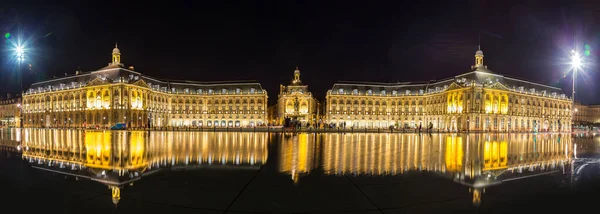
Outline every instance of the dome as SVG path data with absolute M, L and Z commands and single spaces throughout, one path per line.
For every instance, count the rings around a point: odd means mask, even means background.
M 113 54 L 117 53 L 120 54 L 120 50 L 118 48 L 117 44 L 115 44 L 115 47 L 112 52 Z
M 476 51 L 476 55 L 483 55 L 483 51 L 480 49 Z
M 300 69 L 299 71 L 298 66 L 296 66 L 296 68 L 294 72 L 295 74 L 299 74 L 300 73 Z

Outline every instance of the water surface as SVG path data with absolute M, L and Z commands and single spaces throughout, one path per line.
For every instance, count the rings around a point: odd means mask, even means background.
M 200 213 L 363 213 L 532 212 L 564 210 L 568 212 L 591 207 L 597 194 L 599 150 L 600 138 L 593 136 L 572 136 L 568 134 L 459 134 L 329 133 L 312 134 L 232 132 L 95 131 L 46 129 L 5 129 L 0 132 L 0 180 L 5 190 L 2 200 L 5 204 L 36 204 L 24 207 L 27 212 L 45 211 L 80 212 L 85 209 L 95 212 L 154 212 L 158 211 Z

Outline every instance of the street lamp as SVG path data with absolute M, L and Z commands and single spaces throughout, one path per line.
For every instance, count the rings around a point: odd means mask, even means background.
M 574 50 L 572 50 L 571 53 L 571 60 L 570 65 L 571 63 L 571 69 L 573 70 L 572 75 L 573 75 L 572 80 L 573 78 L 573 85 L 572 98 L 573 104 L 575 101 L 575 92 L 576 74 L 578 70 L 582 68 L 583 64 L 583 59 L 579 54 L 579 53 Z
M 16 44 L 16 45 L 14 48 L 15 55 L 17 63 L 18 63 L 18 68 L 17 66 L 19 76 L 20 88 L 20 93 L 23 93 L 22 80 L 22 78 L 21 65 L 25 58 L 25 50 L 24 46 L 20 44 Z M 21 121 L 19 121 L 19 127 L 23 127 L 23 122 Z M 22 109 L 20 108 L 19 107 L 20 115 L 22 115 Z

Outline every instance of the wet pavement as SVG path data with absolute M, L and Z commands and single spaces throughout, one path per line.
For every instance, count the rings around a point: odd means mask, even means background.
M 304 134 L 214 132 L 146 132 L 58 130 L 46 129 L 5 129 L 0 131 L 0 176 L 3 210 L 24 213 L 127 213 L 158 212 L 175 213 L 483 213 L 572 212 L 594 210 L 600 189 L 600 137 L 563 134 L 386 134 L 368 133 L 340 134 L 336 133 Z

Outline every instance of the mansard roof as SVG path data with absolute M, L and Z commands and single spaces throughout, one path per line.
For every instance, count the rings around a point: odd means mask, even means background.
M 96 71 L 87 72 L 43 81 L 32 84 L 27 93 L 37 93 L 50 90 L 58 90 L 82 87 L 88 85 L 105 84 L 123 82 L 133 84 L 144 87 L 148 87 L 154 90 L 173 93 L 193 93 L 214 91 L 222 94 L 224 90 L 228 92 L 251 93 L 267 93 L 257 81 L 250 80 L 234 81 L 224 81 L 204 82 L 184 80 L 167 80 L 151 77 L 132 70 L 127 69 L 120 66 L 115 67 L 108 66 Z
M 367 82 L 354 82 L 344 81 L 334 84 L 328 94 L 339 94 L 378 95 L 421 95 L 429 93 L 433 93 L 451 89 L 451 86 L 461 87 L 472 86 L 473 83 L 476 86 L 491 87 L 500 89 L 517 91 L 527 93 L 534 93 L 540 95 L 561 97 L 559 98 L 565 98 L 564 94 L 560 88 L 501 75 L 493 73 L 486 68 L 477 68 L 466 73 L 442 80 L 433 80 L 422 82 L 403 82 L 389 83 Z

